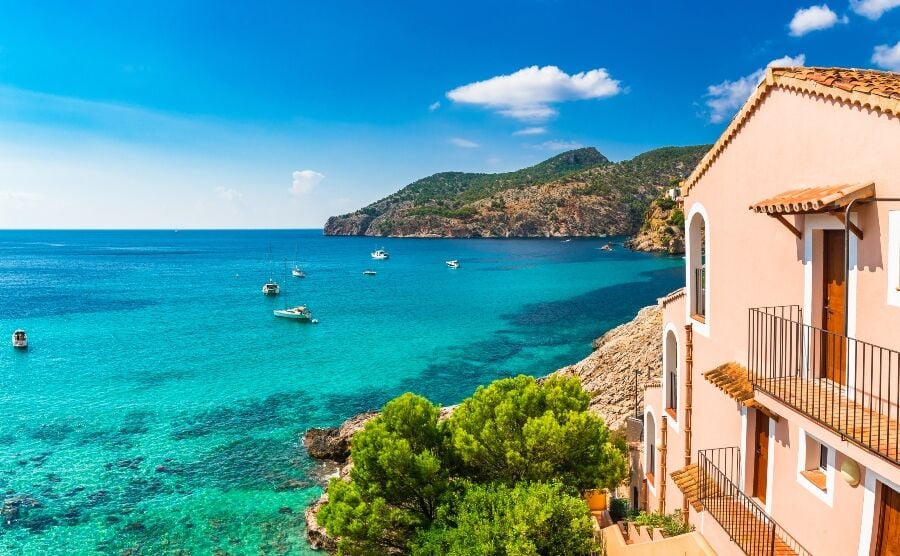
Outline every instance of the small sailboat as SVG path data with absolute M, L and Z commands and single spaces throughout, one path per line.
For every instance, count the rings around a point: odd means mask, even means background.
M 282 310 L 277 309 L 273 311 L 274 316 L 282 318 L 285 318 L 297 320 L 304 322 L 311 322 L 313 320 L 310 310 L 305 306 L 296 306 L 296 307 L 281 309 Z
M 297 262 L 298 247 L 295 246 L 295 254 L 293 266 L 291 273 L 293 277 L 300 278 L 305 278 L 306 276 L 304 271 L 302 270 Z
M 449 260 L 445 263 L 449 268 L 453 269 L 457 269 L 460 268 L 460 264 L 458 260 Z
M 385 260 L 389 258 L 389 253 L 382 248 L 381 248 L 371 253 L 372 259 L 381 260 Z
M 12 344 L 14 348 L 19 349 L 27 349 L 28 345 L 26 332 L 22 329 L 18 329 L 13 332 L 12 337 Z
M 369 269 L 367 269 L 363 271 L 363 275 L 368 276 L 374 276 L 376 275 L 376 271 Z
M 278 284 L 272 280 L 271 280 L 262 286 L 262 293 L 267 296 L 274 296 L 280 294 L 280 288 Z

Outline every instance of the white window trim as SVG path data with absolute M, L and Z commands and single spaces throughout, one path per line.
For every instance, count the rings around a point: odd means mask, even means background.
M 900 485 L 886 479 L 869 468 L 865 470 L 863 509 L 861 520 L 860 539 L 858 547 L 858 556 L 870 556 L 874 549 L 872 545 L 874 538 L 876 492 L 878 488 L 878 483 L 885 485 L 894 490 L 900 492 Z
M 797 473 L 796 477 L 799 484 L 829 507 L 833 507 L 833 502 L 835 482 L 835 464 L 836 450 L 813 435 L 807 433 L 803 428 L 798 429 L 799 435 L 798 450 Z M 807 437 L 811 438 L 827 449 L 826 488 L 824 492 L 820 489 L 800 473 L 806 470 L 806 451 Z
M 803 321 L 805 325 L 811 326 L 813 314 L 813 230 L 844 230 L 844 226 L 837 218 L 827 214 L 805 215 L 803 236 L 804 246 L 804 290 Z M 858 256 L 858 239 L 855 234 L 851 234 L 849 249 L 849 272 L 846 291 L 848 312 L 846 316 L 847 337 L 856 337 L 857 312 Z M 847 357 L 847 379 L 848 385 L 854 383 L 856 366 L 855 348 L 851 345 Z M 809 354 L 804 352 L 804 363 L 803 367 L 808 373 L 809 367 L 808 360 Z M 851 214 L 851 222 L 858 224 L 857 214 Z M 853 399 L 856 389 L 848 389 L 848 396 Z
M 709 218 L 707 212 L 701 203 L 693 203 L 686 219 L 685 236 L 686 240 L 685 247 L 686 298 L 685 309 L 685 322 L 692 324 L 693 330 L 704 337 L 710 338 L 711 308 L 710 300 L 711 296 L 711 266 L 710 247 L 711 239 Z M 705 231 L 704 235 L 706 239 L 706 266 L 705 270 L 706 282 L 704 323 L 692 318 L 693 298 L 693 283 L 691 263 L 691 256 L 693 239 L 690 230 L 693 217 L 699 213 L 703 218 Z
M 658 445 L 658 439 L 657 435 L 660 425 L 652 408 L 648 406 L 645 410 L 644 417 L 644 448 L 645 452 L 644 459 L 644 476 L 645 480 L 648 470 L 648 459 L 649 447 L 647 431 L 647 415 L 653 416 L 654 428 L 654 433 L 653 444 L 655 452 Z M 654 468 L 653 473 L 655 481 L 647 481 L 648 490 L 656 497 L 656 484 L 659 480 Z M 659 468 L 659 463 L 656 459 L 658 455 L 654 455 L 655 467 Z
M 670 322 L 664 327 L 662 339 L 663 344 L 662 387 L 662 404 L 664 412 L 668 415 L 668 381 L 666 365 L 666 361 L 668 354 L 668 346 L 667 337 L 670 331 L 674 335 L 676 347 L 676 359 L 675 363 L 676 387 L 678 389 L 677 406 L 675 410 L 675 418 L 668 420 L 667 425 L 677 433 L 681 433 L 679 413 L 682 407 L 681 391 L 680 387 L 681 383 L 681 368 L 679 354 L 680 349 L 678 333 L 673 323 Z
M 747 493 L 747 485 L 750 484 L 747 477 L 746 471 L 748 456 L 747 448 L 748 412 L 747 407 L 742 405 L 740 409 L 741 417 L 741 428 L 740 449 L 741 453 L 740 462 L 740 475 L 742 484 L 738 485 L 742 493 Z
M 887 264 L 887 303 L 890 305 L 900 307 L 900 210 L 893 210 L 889 212 L 889 234 Z

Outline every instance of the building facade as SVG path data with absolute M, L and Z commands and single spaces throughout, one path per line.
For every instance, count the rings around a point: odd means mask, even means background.
M 645 390 L 643 466 L 648 510 L 671 512 L 679 508 L 720 554 L 807 554 L 876 555 L 900 554 L 900 169 L 900 74 L 829 68 L 769 68 L 765 78 L 700 164 L 682 185 L 686 228 L 685 289 L 664 299 L 663 370 L 658 385 Z

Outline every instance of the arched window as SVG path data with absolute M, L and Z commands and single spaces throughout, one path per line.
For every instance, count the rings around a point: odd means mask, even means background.
M 668 330 L 666 333 L 664 354 L 665 358 L 663 368 L 666 396 L 666 407 L 672 416 L 677 419 L 678 399 L 678 393 L 679 389 L 677 372 L 678 368 L 678 344 L 676 335 L 673 330 Z
M 656 437 L 656 429 L 655 420 L 652 413 L 647 412 L 645 420 L 645 473 L 650 484 L 654 484 L 654 480 L 656 469 L 656 447 L 655 443 Z
M 707 260 L 708 256 L 707 243 L 707 223 L 702 213 L 696 212 L 691 217 L 687 231 L 689 251 L 688 256 L 688 291 L 691 316 L 696 320 L 704 323 L 707 316 L 708 285 L 707 280 Z

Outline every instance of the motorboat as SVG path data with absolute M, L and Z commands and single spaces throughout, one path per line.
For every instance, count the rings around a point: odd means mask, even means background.
M 613 248 L 611 244 L 609 243 L 607 243 L 598 249 L 605 251 L 613 251 Z
M 26 332 L 22 329 L 18 329 L 13 332 L 12 337 L 12 344 L 14 348 L 19 349 L 27 349 L 28 345 Z
M 295 266 L 292 270 L 292 276 L 299 278 L 304 278 L 306 277 L 305 273 L 299 266 Z
M 368 276 L 374 276 L 376 275 L 376 271 L 369 269 L 367 269 L 363 271 L 363 275 Z
M 389 253 L 382 248 L 371 253 L 371 258 L 378 260 L 385 260 L 389 258 Z
M 280 294 L 280 288 L 278 284 L 271 280 L 262 286 L 262 294 L 269 296 L 274 296 Z
M 297 320 L 305 322 L 309 322 L 313 319 L 310 310 L 305 306 L 295 306 L 297 307 L 287 308 L 279 310 L 277 309 L 273 311 L 274 316 L 282 318 L 285 318 Z
M 460 264 L 458 260 L 449 260 L 445 262 L 447 266 L 452 269 L 456 269 L 460 268 Z

